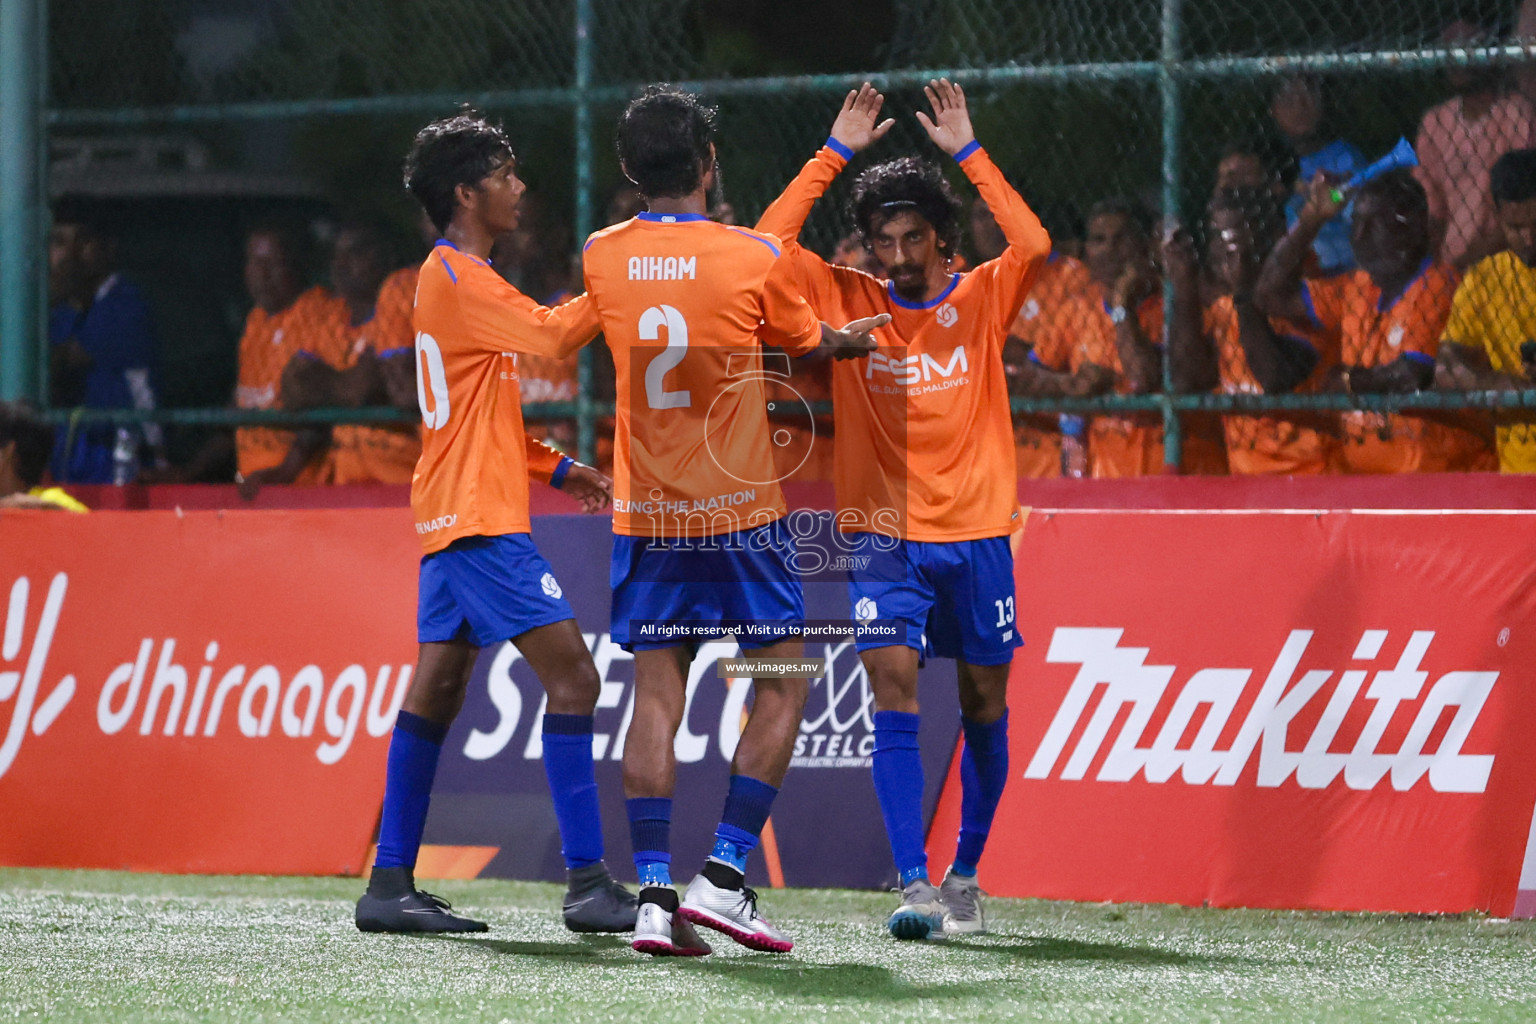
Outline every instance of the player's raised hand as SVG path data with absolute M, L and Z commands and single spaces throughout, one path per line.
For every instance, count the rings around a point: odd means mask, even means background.
M 896 122 L 889 117 L 882 122 L 878 119 L 885 98 L 867 81 L 860 88 L 852 91 L 848 94 L 830 132 L 832 138 L 855 152 L 861 151 L 884 136 Z
M 839 330 L 823 324 L 823 346 L 836 359 L 842 360 L 862 357 L 875 350 L 877 344 L 871 332 L 875 329 L 890 323 L 891 316 L 884 313 L 852 321 Z
M 916 115 L 930 139 L 952 157 L 976 140 L 962 88 L 946 79 L 930 81 L 924 91 L 933 109 L 933 118 L 919 110 Z
M 612 479 L 596 469 L 581 463 L 577 463 L 569 469 L 560 489 L 581 503 L 584 513 L 592 514 L 603 511 L 611 504 L 612 494 Z

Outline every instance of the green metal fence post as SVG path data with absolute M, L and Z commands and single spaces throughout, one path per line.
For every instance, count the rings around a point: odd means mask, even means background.
M 1180 190 L 1182 175 L 1182 146 L 1183 112 L 1180 85 L 1175 73 L 1182 49 L 1182 0 L 1162 0 L 1162 42 L 1159 72 L 1162 125 L 1162 198 L 1164 231 L 1180 221 Z M 1162 411 L 1164 426 L 1164 469 L 1176 473 L 1181 462 L 1182 434 L 1180 419 L 1171 399 L 1173 390 L 1170 337 L 1174 308 L 1171 278 L 1164 277 L 1164 338 L 1162 368 Z M 1153 238 L 1153 245 L 1160 244 L 1161 238 Z
M 574 107 L 575 193 L 574 232 L 578 245 L 584 245 L 587 235 L 593 230 L 592 195 L 593 156 L 591 130 L 592 0 L 575 0 L 575 78 L 576 100 Z M 578 363 L 577 444 L 579 460 L 588 464 L 596 463 L 596 427 L 597 405 L 594 398 L 593 350 L 588 346 L 581 350 Z
M 42 398 L 40 362 L 43 248 L 41 234 L 45 198 L 43 185 L 42 124 L 46 65 L 43 34 L 45 4 L 40 0 L 0 0 L 0 399 Z

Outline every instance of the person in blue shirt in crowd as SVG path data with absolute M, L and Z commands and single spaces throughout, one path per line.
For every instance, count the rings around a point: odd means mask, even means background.
M 1270 111 L 1276 125 L 1288 144 L 1295 162 L 1295 190 L 1289 197 L 1285 207 L 1288 227 L 1294 226 L 1306 198 L 1306 188 L 1319 170 L 1343 181 L 1367 165 L 1363 155 L 1355 146 L 1343 139 L 1328 141 L 1322 131 L 1325 109 L 1321 85 L 1317 77 L 1295 74 L 1281 80 L 1272 93 Z M 1313 246 L 1321 271 L 1330 273 L 1353 269 L 1355 262 L 1350 243 L 1351 209 L 1346 209 L 1341 215 L 1330 221 L 1319 234 Z
M 150 309 L 139 287 L 116 270 L 116 244 L 95 204 L 83 199 L 65 198 L 55 205 L 49 241 L 50 308 L 48 326 L 50 349 L 50 398 L 56 408 L 115 409 L 154 409 L 155 403 L 156 338 Z M 72 483 L 114 483 L 114 449 L 120 434 L 111 424 L 72 421 L 58 427 L 51 467 L 55 480 Z M 151 423 L 123 437 L 136 463 L 143 440 L 158 455 L 161 449 L 159 430 Z

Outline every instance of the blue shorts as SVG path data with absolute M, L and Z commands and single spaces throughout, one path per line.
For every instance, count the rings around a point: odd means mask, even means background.
M 906 644 L 927 656 L 951 658 L 982 666 L 1008 664 L 1022 641 L 1016 628 L 1014 566 L 1008 537 L 952 542 L 925 542 L 901 540 L 868 533 L 843 535 L 852 546 L 851 554 L 869 556 L 867 567 L 853 572 L 848 589 L 855 621 L 894 621 L 906 624 Z M 859 651 L 892 645 L 889 640 L 856 641 Z
M 610 574 L 612 593 L 611 637 L 627 651 L 658 649 L 699 642 L 731 632 L 744 650 L 769 646 L 799 632 L 805 622 L 802 584 L 792 565 L 796 550 L 794 538 L 781 520 L 758 527 L 713 537 L 687 538 L 657 538 L 615 535 Z M 673 631 L 657 631 L 661 625 L 673 626 Z
M 535 628 L 575 617 L 548 562 L 540 555 L 528 534 L 465 537 L 422 559 L 419 578 L 418 641 L 424 643 L 466 639 L 482 647 L 508 640 Z

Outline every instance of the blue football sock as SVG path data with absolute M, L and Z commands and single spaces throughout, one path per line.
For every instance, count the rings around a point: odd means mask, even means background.
M 1009 755 L 1007 732 L 1008 715 L 1006 710 L 1001 718 L 991 723 L 983 723 L 961 718 L 965 739 L 961 770 L 962 793 L 961 826 L 953 870 L 957 875 L 974 876 L 988 837 L 991 825 L 1008 777 Z
M 721 820 L 715 834 L 717 840 L 709 857 L 744 874 L 748 854 L 756 847 L 778 791 L 776 787 L 747 776 L 732 774 Z
M 918 742 L 919 714 L 892 711 L 877 711 L 874 716 L 875 728 L 875 746 L 872 758 L 872 771 L 877 795 L 902 886 L 927 877 L 927 860 L 924 844 L 923 813 L 924 775 Z
M 447 727 L 408 712 L 399 711 L 391 738 L 387 759 L 386 785 L 374 868 L 415 868 L 429 806 L 432 785 Z
M 668 886 L 672 884 L 670 873 L 670 823 L 672 803 L 671 798 L 631 798 L 626 801 L 626 810 L 629 820 L 634 860 L 640 886 L 645 887 Z
M 562 839 L 562 853 L 566 868 L 572 870 L 596 864 L 603 859 L 604 849 L 600 810 L 593 763 L 593 715 L 546 714 L 543 720 L 542 737 L 544 766 Z

